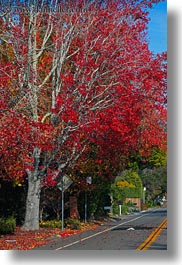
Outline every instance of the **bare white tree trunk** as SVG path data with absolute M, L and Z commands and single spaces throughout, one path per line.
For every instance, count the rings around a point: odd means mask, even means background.
M 41 184 L 41 180 L 38 168 L 39 168 L 41 150 L 38 148 L 34 148 L 34 169 L 33 171 L 27 170 L 28 178 L 28 191 L 26 205 L 26 210 L 25 219 L 23 227 L 23 229 L 27 230 L 31 230 L 31 231 L 40 229 L 39 228 L 39 212 L 40 198 Z
M 34 180 L 34 176 L 32 174 L 28 179 L 28 191 L 26 205 L 26 212 L 25 219 L 23 227 L 23 229 L 27 230 L 31 230 L 31 231 L 40 229 L 39 228 L 39 212 L 40 196 L 40 192 L 41 188 L 40 181 L 39 179 Z

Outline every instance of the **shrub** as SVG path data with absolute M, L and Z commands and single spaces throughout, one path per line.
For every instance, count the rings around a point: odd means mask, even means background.
M 152 200 L 151 200 L 147 202 L 147 206 L 148 208 L 152 208 L 154 205 Z
M 79 230 L 81 227 L 81 223 L 78 219 L 74 218 L 67 218 L 65 221 L 66 227 L 71 229 L 74 230 Z
M 47 221 L 43 221 L 40 223 L 40 227 L 45 228 L 57 228 L 61 229 L 62 227 L 62 222 L 59 220 L 51 220 Z
M 128 212 L 128 206 L 126 205 L 122 205 L 121 210 L 122 214 L 127 214 Z
M 16 224 L 16 220 L 12 217 L 8 218 L 0 218 L 0 234 L 4 235 L 7 234 L 13 234 L 15 232 Z
M 117 214 L 115 215 L 119 214 L 119 209 L 118 204 L 114 203 L 113 202 L 112 209 L 114 215 Z

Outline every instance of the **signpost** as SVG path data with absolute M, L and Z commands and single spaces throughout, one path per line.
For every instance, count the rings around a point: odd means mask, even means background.
M 61 190 L 62 194 L 62 232 L 64 229 L 64 193 L 67 188 L 68 190 L 68 188 L 72 183 L 73 182 L 67 175 L 63 175 L 60 182 L 57 185 L 57 187 Z
M 85 190 L 85 224 L 87 221 L 87 190 Z M 86 180 L 86 184 L 92 184 L 92 177 L 87 177 Z
M 143 187 L 143 204 L 145 204 L 145 197 L 146 187 Z

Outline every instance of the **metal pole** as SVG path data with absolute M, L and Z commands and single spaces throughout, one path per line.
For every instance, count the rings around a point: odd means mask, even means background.
M 85 224 L 87 221 L 87 191 L 85 191 Z
M 62 232 L 64 229 L 64 187 L 63 174 L 62 176 L 62 181 L 61 179 L 62 183 Z
M 92 184 L 92 177 L 87 177 L 86 179 L 86 183 L 85 198 L 85 224 L 87 221 L 87 190 L 88 184 Z
M 146 187 L 143 187 L 143 202 L 145 205 L 145 195 Z

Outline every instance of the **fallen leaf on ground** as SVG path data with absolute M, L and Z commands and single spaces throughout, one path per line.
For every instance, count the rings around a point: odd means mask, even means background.
M 40 230 L 36 231 L 25 231 L 23 230 L 19 227 L 17 227 L 15 233 L 11 235 L 0 235 L 0 250 L 29 250 L 46 244 L 50 242 L 54 239 L 55 241 L 55 237 L 61 237 L 65 238 L 74 234 L 77 234 L 82 232 L 83 231 L 91 229 L 95 229 L 98 225 L 94 224 L 86 224 L 82 225 L 80 230 L 73 230 L 65 228 L 64 232 L 60 229 L 56 228 L 51 229 L 47 228 L 40 228 Z

